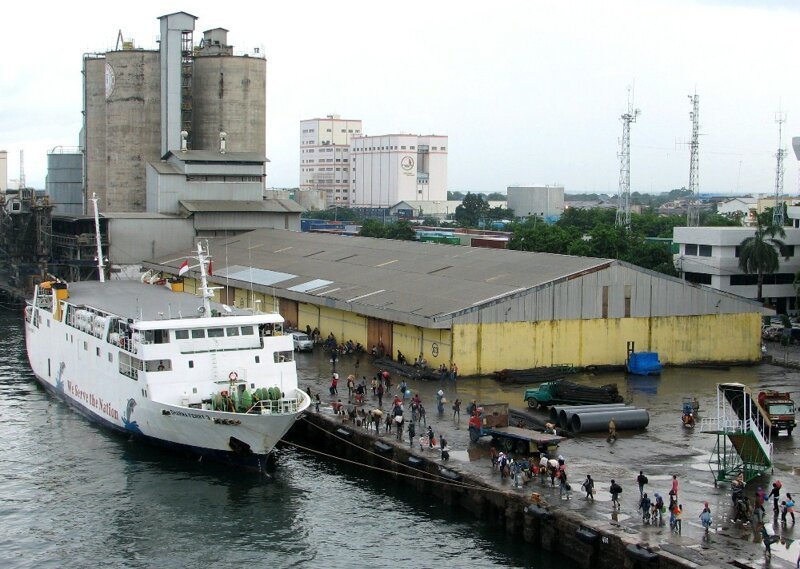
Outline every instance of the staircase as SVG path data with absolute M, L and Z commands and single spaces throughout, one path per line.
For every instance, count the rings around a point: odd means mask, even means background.
M 709 466 L 715 478 L 715 482 L 732 480 L 741 474 L 746 482 L 751 480 L 772 468 L 771 423 L 746 386 L 738 383 L 723 383 L 718 385 L 716 418 L 703 419 L 701 423 L 701 431 L 717 434 L 717 442 L 709 462 Z

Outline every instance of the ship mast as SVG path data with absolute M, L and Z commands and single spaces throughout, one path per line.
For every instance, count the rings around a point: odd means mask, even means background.
M 99 275 L 99 281 L 103 284 L 105 281 L 104 267 L 103 260 L 103 253 L 102 249 L 100 228 L 98 204 L 98 198 L 96 197 L 96 193 L 93 193 L 91 200 L 94 205 L 94 217 L 96 238 L 97 258 L 97 264 Z
M 199 262 L 201 281 L 201 285 L 199 288 L 202 293 L 203 301 L 203 313 L 204 317 L 211 317 L 211 310 L 210 299 L 213 298 L 213 288 L 208 286 L 207 271 L 207 267 L 208 257 L 206 252 L 204 252 L 201 244 L 198 240 L 197 245 L 197 257 Z

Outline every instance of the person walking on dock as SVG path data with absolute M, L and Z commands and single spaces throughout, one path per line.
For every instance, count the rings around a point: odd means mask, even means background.
M 461 401 L 457 397 L 453 404 L 453 419 L 457 429 L 459 428 L 460 420 L 460 413 Z
M 418 409 L 419 422 L 426 426 L 427 426 L 426 419 L 426 413 L 424 405 L 420 402 Z
M 434 440 L 435 436 L 433 430 L 431 426 L 427 426 L 427 435 L 429 443 L 429 448 L 433 448 L 434 444 Z
M 644 494 L 644 487 L 648 482 L 648 478 L 643 473 L 640 469 L 639 475 L 637 477 L 637 482 L 640 494 L 640 498 L 642 498 Z
M 612 417 L 608 425 L 609 434 L 607 440 L 608 443 L 614 442 L 617 440 L 615 419 Z
M 651 501 L 647 494 L 648 493 L 643 493 L 640 500 L 639 508 L 642 512 L 642 520 L 644 524 L 649 524 L 651 519 Z
M 795 518 L 794 511 L 795 503 L 790 493 L 787 493 L 786 508 L 786 512 L 790 515 L 792 520 L 792 524 L 796 523 L 795 522 Z M 784 516 L 784 522 L 785 520 L 785 514 Z
M 594 495 L 594 481 L 588 473 L 586 479 L 582 485 L 583 488 L 586 493 L 586 499 L 594 500 L 593 493 Z
M 569 500 L 569 491 L 570 487 L 567 480 L 567 474 L 566 469 L 559 469 L 559 481 L 560 479 L 559 495 L 562 500 L 566 495 L 566 499 Z
M 400 415 L 395 415 L 396 433 L 396 439 L 401 442 L 403 432 L 404 418 L 402 414 Z
M 446 400 L 443 390 L 440 389 L 436 394 L 437 406 L 437 410 L 440 417 L 444 414 L 444 404 Z
M 672 483 L 671 494 L 677 502 L 678 498 L 678 482 L 677 475 L 673 475 L 672 479 Z
M 621 485 L 618 485 L 612 478 L 609 490 L 612 500 L 612 509 L 620 509 L 619 495 L 622 491 Z
M 778 480 L 772 484 L 772 488 L 769 494 L 768 493 L 768 498 L 772 498 L 773 502 L 774 516 L 777 517 L 779 510 L 779 501 L 781 490 L 781 484 Z
M 661 495 L 657 491 L 654 495 L 653 512 L 652 517 L 652 521 L 655 521 L 656 515 L 658 518 L 658 523 L 660 526 L 663 522 L 663 514 L 665 509 L 663 499 Z
M 408 426 L 408 432 L 410 447 L 414 447 L 413 446 L 414 439 L 416 435 L 415 425 L 414 421 L 411 421 Z
M 704 508 L 699 517 L 704 528 L 707 534 L 712 523 L 711 511 L 707 500 L 704 504 Z
M 382 409 L 382 400 L 384 393 L 384 388 L 382 383 L 379 383 L 376 388 L 376 392 L 378 399 L 378 407 Z

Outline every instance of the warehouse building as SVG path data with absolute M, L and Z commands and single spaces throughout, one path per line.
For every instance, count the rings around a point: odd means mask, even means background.
M 354 237 L 343 237 L 268 229 L 262 229 L 211 243 L 217 300 L 240 307 L 267 310 L 277 308 L 290 324 L 302 329 L 319 327 L 323 337 L 332 331 L 340 342 L 349 338 L 369 347 L 380 344 L 395 357 L 398 350 L 412 357 L 422 352 L 431 366 L 456 362 L 462 374 L 486 374 L 506 368 L 519 369 L 565 364 L 579 366 L 624 364 L 627 342 L 635 341 L 637 351 L 657 351 L 664 363 L 757 361 L 760 357 L 760 305 L 738 296 L 680 280 L 615 260 Z M 189 248 L 145 262 L 145 267 L 176 276 Z M 186 292 L 197 293 L 197 281 L 189 277 L 185 283 Z

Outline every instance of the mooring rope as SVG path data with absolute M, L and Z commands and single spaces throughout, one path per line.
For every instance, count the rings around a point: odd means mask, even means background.
M 472 490 L 502 494 L 508 494 L 508 491 L 474 484 L 451 480 L 440 474 L 434 474 L 426 472 L 426 476 L 421 476 L 387 469 L 382 467 L 365 464 L 303 446 L 296 443 L 283 440 L 285 443 L 315 454 L 357 466 L 362 467 L 381 472 L 393 474 L 411 479 L 428 481 L 450 486 Z M 358 445 L 349 440 L 337 435 L 310 421 L 305 417 L 301 417 L 304 421 L 322 431 L 354 447 L 394 464 L 407 468 L 414 468 L 408 465 Z

